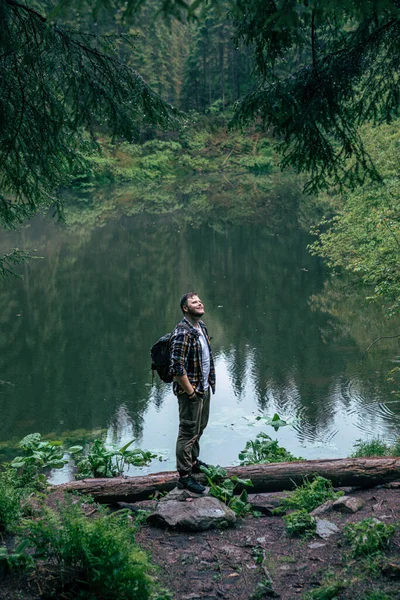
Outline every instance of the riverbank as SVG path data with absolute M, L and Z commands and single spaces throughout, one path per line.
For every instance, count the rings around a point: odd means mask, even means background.
M 337 526 L 338 531 L 327 539 L 319 536 L 293 537 L 287 534 L 283 517 L 271 514 L 271 508 L 278 505 L 285 494 L 262 494 L 252 498 L 252 502 L 263 510 L 239 520 L 236 527 L 221 531 L 187 532 L 158 529 L 144 522 L 145 512 L 155 508 L 156 501 L 146 501 L 132 505 L 123 505 L 112 507 L 128 509 L 136 522 L 135 539 L 139 547 L 151 554 L 153 566 L 152 573 L 157 583 L 154 600 L 215 600 L 219 599 L 252 600 L 274 597 L 284 600 L 302 599 L 394 600 L 400 597 L 399 589 L 400 567 L 399 559 L 400 533 L 399 527 L 383 551 L 370 555 L 354 556 L 350 545 L 346 540 L 344 532 L 349 525 L 369 519 L 377 519 L 386 526 L 397 525 L 400 518 L 399 484 L 363 490 L 346 490 L 346 494 L 363 502 L 362 509 L 355 513 L 346 513 L 329 510 L 321 517 Z M 42 600 L 53 597 L 69 599 L 76 598 L 77 590 L 70 586 L 62 590 L 58 586 L 54 564 L 40 560 L 33 571 L 4 574 L 0 591 L 0 600 Z M 98 509 L 96 504 L 86 504 L 85 509 L 87 520 L 96 519 Z M 59 506 L 60 496 L 56 494 L 47 499 L 46 505 L 54 508 Z M 114 598 L 100 593 L 91 598 Z

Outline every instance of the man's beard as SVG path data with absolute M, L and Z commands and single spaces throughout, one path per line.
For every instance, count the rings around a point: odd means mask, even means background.
M 188 308 L 188 309 L 187 313 L 189 317 L 191 317 L 195 319 L 197 319 L 201 318 L 204 314 L 204 309 L 201 313 L 201 311 L 194 311 Z

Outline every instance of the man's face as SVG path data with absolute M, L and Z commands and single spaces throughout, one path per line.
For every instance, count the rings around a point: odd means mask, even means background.
M 198 296 L 193 296 L 187 299 L 187 305 L 188 306 L 184 307 L 186 315 L 196 318 L 201 318 L 204 314 L 204 306 L 202 302 Z

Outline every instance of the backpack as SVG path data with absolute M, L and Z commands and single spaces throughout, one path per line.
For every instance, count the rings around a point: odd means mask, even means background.
M 156 341 L 150 350 L 152 363 L 151 368 L 154 376 L 154 371 L 157 371 L 160 379 L 166 383 L 171 383 L 173 380 L 173 375 L 169 374 L 170 362 L 170 344 L 172 333 L 167 333 Z M 190 328 L 183 323 L 178 325 L 190 332 Z

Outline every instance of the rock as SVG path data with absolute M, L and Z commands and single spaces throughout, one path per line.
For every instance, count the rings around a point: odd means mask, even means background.
M 172 501 L 183 502 L 187 501 L 190 498 L 198 498 L 203 496 L 193 493 L 185 489 L 181 489 L 176 487 L 163 497 L 159 499 L 159 503 L 164 502 Z
M 329 500 L 319 506 L 312 511 L 311 511 L 310 515 L 313 517 L 323 514 L 331 510 L 334 502 L 333 500 Z
M 357 486 L 346 486 L 342 487 L 334 487 L 334 491 L 336 492 L 340 491 L 344 493 L 345 494 L 349 494 L 359 489 Z
M 334 502 L 332 508 L 337 511 L 347 513 L 354 513 L 358 511 L 363 508 L 365 504 L 363 500 L 355 497 L 343 496 Z
M 236 517 L 235 513 L 218 499 L 208 496 L 194 497 L 190 502 L 179 500 L 165 500 L 159 503 L 156 510 L 147 517 L 147 521 L 154 525 L 162 527 L 168 527 L 196 531 L 203 531 L 215 528 L 224 528 L 236 524 Z
M 308 543 L 308 548 L 312 549 L 316 549 L 321 548 L 326 546 L 326 544 L 321 542 L 314 542 L 309 544 Z
M 248 501 L 251 505 L 252 509 L 258 511 L 264 515 L 273 516 L 273 510 L 278 507 L 281 503 L 283 499 L 290 494 L 286 492 L 279 493 L 251 494 L 248 495 Z
M 333 523 L 329 521 L 324 519 L 320 519 L 316 518 L 316 532 L 321 538 L 326 539 L 339 532 L 339 528 Z

